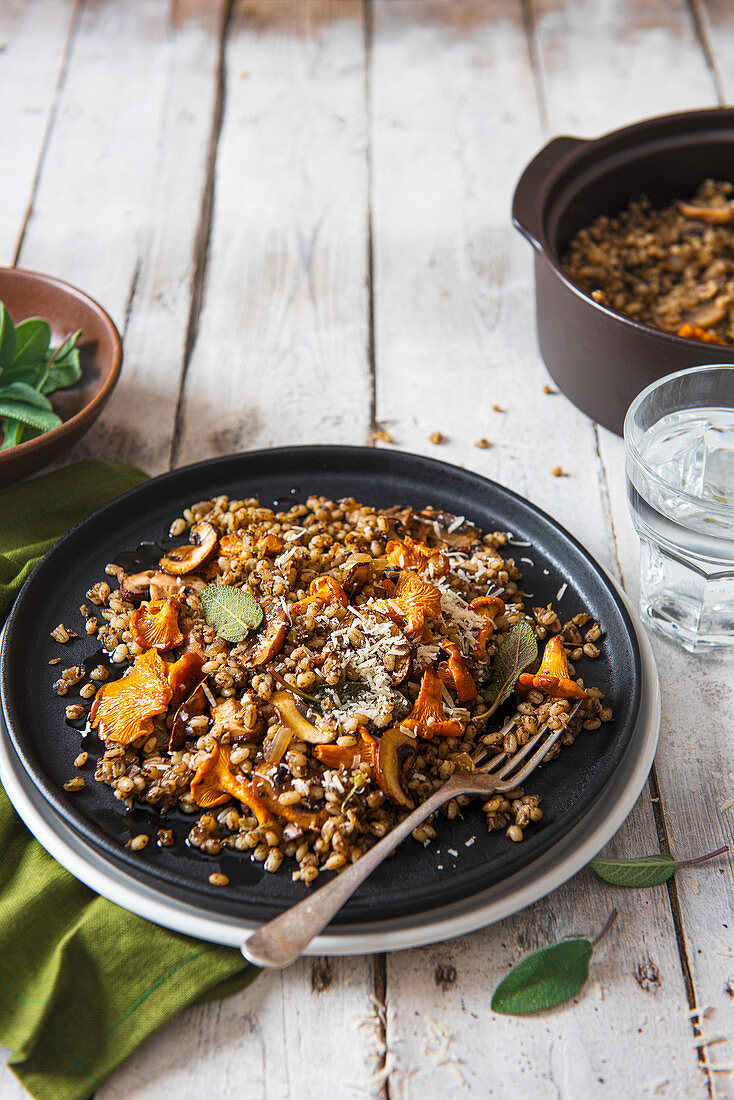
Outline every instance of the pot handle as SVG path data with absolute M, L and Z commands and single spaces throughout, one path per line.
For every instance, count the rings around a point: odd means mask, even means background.
M 538 201 L 541 188 L 549 172 L 569 153 L 580 145 L 586 144 L 585 139 L 568 136 L 560 136 L 553 139 L 542 149 L 526 167 L 516 187 L 512 207 L 512 219 L 515 226 L 537 250 L 542 250 L 539 240 L 542 214 Z

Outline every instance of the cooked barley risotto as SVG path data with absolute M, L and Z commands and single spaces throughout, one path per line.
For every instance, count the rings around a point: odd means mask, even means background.
M 574 283 L 597 302 L 625 314 L 634 320 L 681 336 L 717 344 L 734 344 L 734 184 L 709 179 L 703 182 L 689 201 L 680 199 L 663 208 L 654 208 L 645 195 L 636 198 L 615 217 L 600 216 L 572 238 L 563 259 L 563 269 Z
M 169 534 L 189 540 L 161 556 L 157 568 L 130 575 L 113 562 L 87 593 L 81 609 L 87 634 L 96 638 L 106 656 L 87 674 L 80 665 L 65 669 L 53 689 L 67 700 L 66 718 L 98 736 L 106 747 L 93 776 L 128 806 L 147 803 L 161 812 L 156 837 L 141 832 L 127 844 L 132 851 L 173 844 L 181 822 L 165 817 L 174 807 L 190 815 L 187 842 L 214 857 L 226 849 L 242 851 L 274 873 L 286 860 L 293 879 L 311 885 L 322 870 L 338 871 L 361 855 L 458 769 L 472 769 L 479 755 L 515 752 L 545 723 L 553 730 L 569 723 L 548 757 L 613 717 L 600 692 L 576 676 L 575 664 L 598 655 L 602 629 L 582 611 L 563 624 L 552 607 L 527 607 L 508 534 L 483 534 L 466 519 L 428 508 L 375 510 L 350 498 L 334 502 L 318 496 L 280 512 L 223 496 L 195 504 L 172 523 Z M 488 830 L 503 830 L 514 843 L 543 816 L 539 796 L 518 788 L 483 804 Z M 513 672 L 514 689 L 499 718 L 500 693 L 496 673 L 520 632 L 538 656 Z M 81 790 L 89 756 L 81 751 L 66 790 Z M 416 841 L 428 845 L 441 825 L 435 816 L 413 832 Z M 459 796 L 440 811 L 451 820 L 470 799 Z M 64 646 L 76 633 L 61 623 L 52 636 Z M 212 874 L 210 882 L 226 887 L 226 875 Z

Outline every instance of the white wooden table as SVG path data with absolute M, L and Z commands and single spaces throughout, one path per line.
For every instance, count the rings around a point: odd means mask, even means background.
M 622 441 L 597 427 L 560 395 L 551 395 L 535 342 L 530 248 L 509 225 L 510 194 L 524 163 L 555 132 L 594 135 L 648 115 L 723 102 L 734 94 L 734 6 L 721 0 L 262 0 L 3 0 L 0 4 L 0 260 L 66 277 L 104 302 L 125 335 L 123 378 L 101 421 L 73 454 L 134 461 L 150 472 L 235 450 L 308 442 L 365 443 L 382 426 L 398 449 L 430 454 L 498 479 L 554 514 L 637 596 L 638 547 L 624 503 Z M 284 973 L 265 974 L 239 996 L 185 1013 L 138 1052 L 97 1094 L 100 1100 L 323 1097 L 443 1098 L 449 1096 L 560 1098 L 734 1097 L 734 949 L 731 864 L 685 871 L 667 885 L 643 892 L 614 890 L 584 871 L 550 897 L 496 926 L 437 946 L 385 956 L 303 961 Z M 663 692 L 662 740 L 651 782 L 609 850 L 629 855 L 667 849 L 683 858 L 731 841 L 732 811 L 718 808 L 734 791 L 733 666 L 717 656 L 696 660 L 655 638 Z M 588 986 L 575 1002 L 529 1020 L 492 1015 L 490 993 L 514 959 L 567 933 L 596 933 L 614 904 L 621 918 L 595 954 Z M 16 1100 L 23 1091 L 2 1067 L 0 1097 Z M 437 430 L 447 438 L 441 447 L 427 440 Z M 707 1008 L 700 1031 L 691 1016 Z

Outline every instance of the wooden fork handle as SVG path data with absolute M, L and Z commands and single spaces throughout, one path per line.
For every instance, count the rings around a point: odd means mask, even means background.
M 470 778 L 464 774 L 453 776 L 438 790 L 404 819 L 355 863 L 288 910 L 264 924 L 242 943 L 241 952 L 248 961 L 263 968 L 283 968 L 294 962 L 325 927 L 359 886 L 386 857 L 429 816 L 458 793 L 465 793 L 470 785 Z

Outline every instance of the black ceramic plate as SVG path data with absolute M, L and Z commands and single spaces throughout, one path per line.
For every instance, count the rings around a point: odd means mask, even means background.
M 640 659 L 632 624 L 618 596 L 588 553 L 548 516 L 508 490 L 477 475 L 433 460 L 387 450 L 322 446 L 253 452 L 217 459 L 171 472 L 138 486 L 80 523 L 51 550 L 22 589 L 7 625 L 0 669 L 1 700 L 11 739 L 33 782 L 63 818 L 135 880 L 218 913 L 252 919 L 267 919 L 304 896 L 307 888 L 291 881 L 289 860 L 277 874 L 268 874 L 245 853 L 207 858 L 183 843 L 190 820 L 140 807 L 127 813 L 108 788 L 88 776 L 85 790 L 67 795 L 62 784 L 76 773 L 72 763 L 80 748 L 80 733 L 65 722 L 65 709 L 75 693 L 59 699 L 50 689 L 61 667 L 80 662 L 92 668 L 99 656 L 94 640 L 83 634 L 79 609 L 92 582 L 103 577 L 106 562 L 124 559 L 131 570 L 135 549 L 148 540 L 166 546 L 169 523 L 190 503 L 224 493 L 235 499 L 256 496 L 266 505 L 294 503 L 314 493 L 336 498 L 351 496 L 375 506 L 433 505 L 465 516 L 485 531 L 506 530 L 527 547 L 508 547 L 505 552 L 522 561 L 523 583 L 535 606 L 553 602 L 563 620 L 586 609 L 605 631 L 600 659 L 580 665 L 588 681 L 601 687 L 615 714 L 614 721 L 582 736 L 554 762 L 537 771 L 527 788 L 543 797 L 544 819 L 516 846 L 501 832 L 488 834 L 480 807 L 469 807 L 462 819 L 439 819 L 437 841 L 425 848 L 410 839 L 366 881 L 340 914 L 340 924 L 419 913 L 473 894 L 516 871 L 546 850 L 588 812 L 624 754 L 635 727 L 641 688 Z M 123 843 L 141 830 L 153 835 L 161 826 L 173 826 L 178 838 L 175 848 L 159 849 L 152 843 L 140 855 L 126 852 Z M 48 635 L 60 621 L 81 631 L 81 637 L 61 648 Z M 217 869 L 228 874 L 231 885 L 227 890 L 210 886 L 207 876 Z M 99 741 L 87 736 L 84 745 L 93 757 L 101 754 Z M 49 659 L 61 655 L 62 666 L 49 666 Z M 564 582 L 567 586 L 560 602 L 555 599 Z

